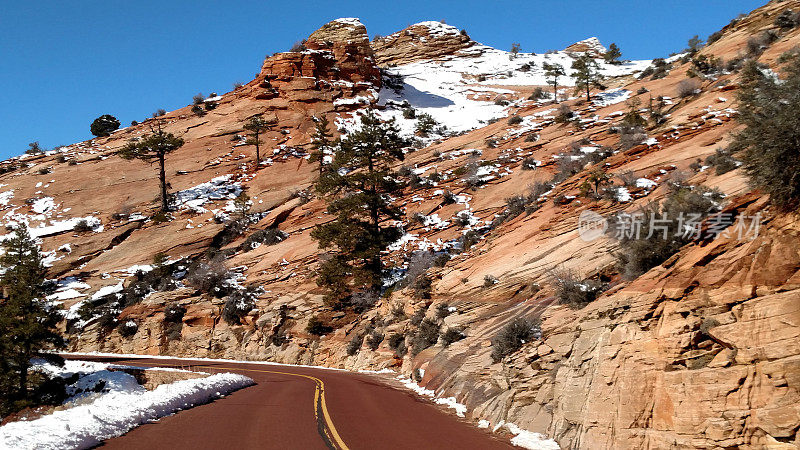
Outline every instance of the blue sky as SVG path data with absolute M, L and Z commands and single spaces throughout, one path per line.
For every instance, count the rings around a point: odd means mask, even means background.
M 89 127 L 92 120 L 103 113 L 117 116 L 124 125 L 148 116 L 158 108 L 172 110 L 189 104 L 194 93 L 227 92 L 235 81 L 250 81 L 258 71 L 265 55 L 285 50 L 329 20 L 339 17 L 360 17 L 371 35 L 386 35 L 422 20 L 442 20 L 467 31 L 474 40 L 505 50 L 514 42 L 521 42 L 522 50 L 540 52 L 560 48 L 587 37 L 596 36 L 606 45 L 615 41 L 628 59 L 661 57 L 683 48 L 690 37 L 696 34 L 704 37 L 728 23 L 734 16 L 762 5 L 766 0 L 670 0 L 657 2 L 625 0 L 521 1 L 464 0 L 460 1 L 412 0 L 397 2 L 316 1 L 312 2 L 142 0 L 136 1 L 96 0 L 17 2 L 2 0 L 0 17 L 0 85 L 3 98 L 0 108 L 0 159 L 22 153 L 31 141 L 38 140 L 46 149 L 91 138 Z

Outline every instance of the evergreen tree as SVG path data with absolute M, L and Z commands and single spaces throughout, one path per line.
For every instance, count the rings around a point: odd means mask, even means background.
M 558 80 L 560 76 L 565 76 L 565 70 L 561 65 L 557 63 L 553 63 L 553 64 L 545 62 L 543 65 L 544 72 L 549 84 L 553 86 L 554 92 L 554 103 L 558 103 L 557 94 L 558 84 Z
M 44 152 L 44 151 L 41 147 L 38 141 L 35 141 L 28 144 L 29 146 L 28 148 L 25 152 L 26 154 L 35 155 L 39 154 Z
M 45 282 L 46 272 L 39 249 L 29 234 L 26 225 L 19 225 L 13 231 L 13 236 L 2 243 L 5 252 L 0 258 L 0 265 L 4 271 L 0 279 L 0 286 L 3 292 L 0 301 L 0 400 L 0 416 L 30 405 L 30 390 L 31 386 L 30 377 L 31 358 L 39 356 L 49 360 L 60 359 L 46 351 L 65 347 L 65 342 L 55 329 L 60 317 L 45 301 Z
M 334 147 L 334 143 L 332 140 L 332 135 L 329 129 L 329 120 L 324 116 L 315 119 L 315 132 L 312 138 L 311 145 L 313 150 L 308 161 L 319 163 L 319 177 L 322 178 L 325 167 L 324 160 L 327 151 L 331 151 Z
M 615 43 L 611 43 L 604 56 L 605 62 L 611 64 L 619 64 L 619 59 L 622 55 L 620 49 Z
M 183 139 L 175 136 L 163 130 L 161 121 L 156 120 L 156 124 L 151 126 L 151 133 L 138 139 L 133 139 L 119 151 L 119 155 L 124 159 L 138 159 L 150 162 L 157 160 L 159 164 L 159 176 L 160 186 L 161 208 L 161 212 L 167 212 L 169 208 L 165 167 L 165 159 L 166 155 L 180 148 L 184 143 Z
M 596 61 L 587 55 L 584 55 L 575 60 L 571 67 L 575 72 L 574 76 L 576 83 L 576 92 L 585 91 L 587 102 L 590 101 L 590 89 L 593 87 L 599 87 L 602 76 L 599 71 L 599 67 Z
M 336 218 L 332 221 L 318 226 L 312 232 L 312 236 L 323 249 L 333 249 L 333 254 L 320 265 L 317 284 L 327 289 L 325 303 L 333 307 L 343 307 L 356 290 L 380 290 L 383 271 L 380 252 L 401 237 L 401 231 L 396 225 L 381 225 L 385 220 L 399 220 L 402 216 L 401 211 L 390 204 L 389 196 L 403 188 L 389 168 L 394 162 L 403 159 L 403 149 L 408 144 L 400 135 L 394 120 L 383 123 L 370 111 L 361 117 L 361 128 L 341 140 L 335 153 L 331 170 L 327 170 L 317 182 L 316 190 L 328 198 L 328 213 Z
M 509 59 L 516 59 L 521 49 L 521 45 L 518 43 L 512 43 L 510 52 L 511 54 Z
M 685 51 L 691 54 L 696 53 L 703 45 L 703 40 L 698 37 L 700 36 L 696 35 L 688 40 L 687 44 L 687 48 Z
M 750 61 L 743 67 L 739 92 L 739 114 L 736 119 L 746 127 L 734 135 L 733 141 L 729 148 L 730 152 L 741 152 L 740 157 L 744 163 L 743 167 L 753 185 L 770 194 L 770 202 L 788 211 L 800 206 L 800 113 L 800 58 L 792 58 L 785 69 L 783 79 L 778 79 L 770 73 L 765 71 L 754 61 Z
M 90 131 L 94 136 L 101 137 L 105 137 L 109 135 L 120 127 L 120 123 L 118 119 L 111 115 L 105 114 L 95 119 L 90 126 Z
M 261 145 L 260 134 L 265 132 L 271 130 L 273 126 L 277 124 L 277 120 L 272 119 L 266 120 L 260 115 L 256 115 L 249 120 L 244 126 L 244 129 L 249 131 L 250 133 L 246 141 L 248 145 L 254 145 L 256 149 L 256 167 L 260 166 L 260 143 Z

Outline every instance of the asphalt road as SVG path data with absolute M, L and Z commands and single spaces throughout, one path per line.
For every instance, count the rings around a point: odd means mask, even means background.
M 508 441 L 476 427 L 408 391 L 392 387 L 372 375 L 293 366 L 114 357 L 92 357 L 82 356 L 77 359 L 144 366 L 181 367 L 208 372 L 231 372 L 243 374 L 253 379 L 257 384 L 235 392 L 214 402 L 189 409 L 134 429 L 123 436 L 106 441 L 101 447 L 111 449 L 331 449 L 515 449 Z

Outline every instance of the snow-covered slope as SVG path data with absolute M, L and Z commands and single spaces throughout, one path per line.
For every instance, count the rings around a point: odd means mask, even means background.
M 515 93 L 513 88 L 523 86 L 547 86 L 547 81 L 543 67 L 545 63 L 562 65 L 568 75 L 559 79 L 559 86 L 574 87 L 572 64 L 576 56 L 566 51 L 544 54 L 520 53 L 515 56 L 508 52 L 481 45 L 476 45 L 440 60 L 416 62 L 386 69 L 388 74 L 402 78 L 403 90 L 397 90 L 384 86 L 379 93 L 379 104 L 388 107 L 384 116 L 396 117 L 405 131 L 412 131 L 414 123 L 404 123 L 401 105 L 407 104 L 419 112 L 429 114 L 438 122 L 446 126 L 450 131 L 459 132 L 477 128 L 492 119 L 506 116 L 507 107 L 495 103 L 496 96 Z M 598 58 L 601 73 L 607 78 L 632 74 L 644 70 L 652 61 L 646 60 L 609 64 Z

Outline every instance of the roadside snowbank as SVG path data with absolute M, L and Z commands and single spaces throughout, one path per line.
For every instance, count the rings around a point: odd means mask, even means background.
M 104 440 L 121 435 L 139 425 L 196 405 L 206 403 L 236 390 L 253 384 L 252 379 L 236 374 L 225 373 L 197 379 L 184 380 L 159 386 L 151 391 L 129 390 L 113 391 L 101 396 L 91 403 L 77 406 L 51 414 L 29 422 L 13 422 L 0 427 L 0 448 L 31 449 L 56 449 L 89 448 L 97 445 Z

